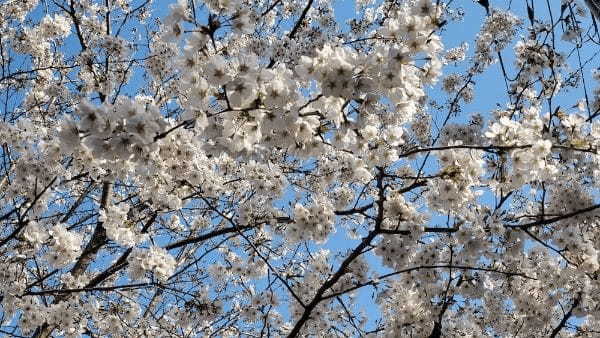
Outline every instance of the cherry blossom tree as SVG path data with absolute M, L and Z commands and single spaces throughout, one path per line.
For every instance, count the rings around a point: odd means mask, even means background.
M 324 0 L 181 0 L 170 2 L 147 0 L 3 0 L 0 4 L 0 288 L 0 335 L 14 337 L 213 337 L 597 337 L 600 333 L 600 73 L 595 72 L 600 37 L 587 5 L 597 14 L 597 1 L 539 0 L 461 2 L 450 0 L 355 0 L 355 16 L 341 20 L 333 2 Z M 472 111 L 473 101 L 485 96 L 483 79 L 494 79 L 492 99 Z M 474 32 L 458 44 L 451 27 Z M 467 11 L 477 11 L 477 26 L 463 21 Z

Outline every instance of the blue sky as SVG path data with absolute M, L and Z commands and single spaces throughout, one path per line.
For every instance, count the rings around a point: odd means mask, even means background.
M 463 105 L 463 114 L 454 121 L 462 122 L 467 121 L 471 114 L 477 112 L 482 113 L 484 117 L 489 117 L 489 112 L 498 107 L 504 107 L 509 100 L 507 96 L 500 66 L 497 62 L 485 73 L 476 77 L 476 95 L 475 100 L 471 103 Z M 470 46 L 468 56 L 473 52 L 475 36 L 485 17 L 484 9 L 471 1 L 454 2 L 464 8 L 464 19 L 459 22 L 450 22 L 442 34 L 442 40 L 447 48 L 457 47 L 466 41 Z M 351 248 L 357 244 L 356 240 L 349 239 L 343 229 L 339 228 L 337 232 L 325 246 L 333 252 L 337 252 L 346 248 Z M 370 325 L 375 325 L 374 320 L 378 312 L 371 299 L 372 289 L 368 287 L 361 289 L 358 293 L 358 302 L 367 313 L 374 314 L 370 319 Z M 341 22 L 355 16 L 354 1 L 343 1 L 339 0 L 334 3 L 335 14 Z M 573 90 L 557 99 L 555 103 L 565 108 L 570 107 L 583 97 L 582 90 Z M 154 16 L 164 17 L 168 11 L 168 6 L 175 1 L 161 1 L 154 1 Z M 514 76 L 515 70 L 511 63 L 514 61 L 512 48 L 508 47 L 502 54 L 510 76 Z M 514 1 L 511 10 L 526 20 L 526 9 L 524 1 Z M 141 78 L 139 72 L 128 85 L 128 94 L 135 94 L 136 90 L 141 84 Z M 585 46 L 581 52 L 581 59 L 585 60 L 596 52 L 596 46 Z M 584 73 L 590 92 L 595 85 L 591 78 L 592 62 L 585 69 Z M 79 53 L 79 47 L 76 38 L 73 34 L 67 43 L 67 47 L 75 54 Z M 449 65 L 444 72 L 459 72 L 463 71 L 468 62 L 461 65 Z M 428 93 L 436 98 L 445 97 L 436 86 L 428 89 Z M 536 8 L 536 16 L 543 18 L 548 18 L 547 8 Z M 380 266 L 380 260 L 369 253 L 366 259 L 375 266 Z M 492 5 L 505 9 L 509 1 L 491 1 Z M 555 15 L 560 11 L 560 1 L 551 1 Z M 575 65 L 579 58 L 575 53 L 568 58 L 568 63 Z M 584 30 L 591 26 L 591 20 L 587 17 L 581 23 Z M 558 45 L 561 50 L 567 50 L 568 43 L 560 41 Z M 435 161 L 431 162 L 426 169 L 434 171 Z M 379 272 L 385 273 L 389 271 L 380 267 Z M 128 33 L 124 33 L 124 37 L 133 38 Z M 443 220 L 443 218 L 434 218 L 433 222 Z M 92 270 L 99 266 L 91 266 Z M 488 194 L 486 198 L 493 198 Z M 524 25 L 529 25 L 525 20 Z M 521 29 L 520 34 L 525 34 Z M 543 3 L 533 0 L 539 4 Z M 109 261 L 100 261 L 105 263 Z
M 454 119 L 455 122 L 464 122 L 474 113 L 481 113 L 485 118 L 489 118 L 490 111 L 500 107 L 504 107 L 509 102 L 499 63 L 495 63 L 484 73 L 475 77 L 475 98 L 470 104 L 464 104 L 462 114 Z M 470 47 L 467 56 L 472 55 L 475 43 L 476 34 L 485 18 L 485 11 L 481 6 L 471 1 L 456 2 L 455 6 L 460 5 L 464 12 L 464 19 L 457 22 L 453 21 L 448 24 L 442 34 L 442 39 L 446 48 L 458 47 L 464 42 L 468 43 Z M 369 315 L 369 323 L 372 329 L 375 325 L 375 321 L 379 316 L 378 310 L 372 299 L 372 288 L 366 287 L 357 292 L 357 303 Z M 358 241 L 349 239 L 344 229 L 338 228 L 338 232 L 323 246 L 333 252 L 339 252 L 355 246 Z M 354 1 L 335 1 L 334 6 L 337 19 L 342 22 L 355 16 Z M 560 104 L 564 107 L 569 107 L 583 97 L 580 90 L 574 90 L 558 99 L 555 104 Z M 510 77 L 515 76 L 514 59 L 514 54 L 511 46 L 501 52 Z M 528 26 L 525 2 L 514 2 L 511 11 L 524 19 L 524 27 Z M 155 10 L 154 14 L 162 18 L 167 12 L 169 1 L 155 2 Z M 381 267 L 380 259 L 371 254 L 367 254 L 366 258 L 381 274 L 390 271 Z M 448 65 L 445 69 L 445 73 L 460 72 L 465 70 L 469 62 L 456 65 Z M 445 96 L 439 89 L 439 85 L 428 89 L 428 94 L 442 101 Z M 536 17 L 547 18 L 548 13 L 546 8 L 536 8 Z M 590 89 L 593 85 L 590 74 L 591 64 L 585 68 L 585 75 Z M 503 9 L 507 9 L 507 1 L 492 1 L 492 7 L 497 6 Z M 581 51 L 583 60 L 593 53 L 593 48 L 585 48 Z M 493 195 L 489 192 L 481 198 L 492 205 Z M 435 170 L 435 161 L 429 160 L 426 170 L 430 171 Z M 438 223 L 446 221 L 443 216 L 432 218 L 432 223 Z M 553 10 L 556 15 L 560 10 L 559 2 L 555 0 Z M 583 27 L 590 27 L 590 18 L 582 22 Z M 559 42 L 559 48 L 566 50 L 567 43 Z M 569 63 L 575 62 L 574 56 L 570 56 Z M 521 30 L 519 34 L 524 35 L 525 31 Z M 282 307 L 284 315 L 288 312 Z M 130 84 L 135 87 L 135 80 Z M 285 197 L 281 204 L 286 204 Z M 438 116 L 439 120 L 445 116 Z M 288 198 L 293 198 L 291 193 Z M 445 111 L 439 113 L 444 115 Z

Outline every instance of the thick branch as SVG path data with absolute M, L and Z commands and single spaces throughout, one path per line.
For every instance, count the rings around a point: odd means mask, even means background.
M 127 257 L 132 253 L 132 248 L 128 248 L 111 266 L 90 280 L 86 286 L 86 288 L 89 288 L 97 286 L 109 277 L 119 271 L 127 265 Z M 146 233 L 150 227 L 154 222 L 158 215 L 155 211 L 150 218 L 146 223 L 142 229 L 140 233 Z
M 552 334 L 551 332 L 550 338 L 553 338 L 557 336 L 559 332 L 563 329 L 568 321 L 572 315 L 573 310 L 578 306 L 579 306 L 581 299 L 581 295 L 580 293 L 574 301 L 569 311 L 565 314 L 564 315 L 561 321 L 557 327 L 553 329 Z
M 96 254 L 107 241 L 106 232 L 102 222 L 98 222 L 93 234 L 91 238 L 79 258 L 76 262 L 71 271 L 71 273 L 75 278 L 85 271 L 94 258 Z M 100 204 L 100 209 L 105 209 L 107 205 L 109 197 L 111 193 L 111 183 L 107 181 L 103 182 L 101 199 Z
M 514 225 L 506 225 L 507 227 L 512 228 L 528 229 L 529 228 L 539 226 L 551 224 L 559 221 L 565 219 L 595 210 L 595 209 L 600 208 L 600 204 L 596 204 L 582 209 L 579 209 L 569 213 L 551 218 L 544 219 L 530 223 Z
M 384 172 L 383 168 L 379 168 L 379 174 L 377 179 L 378 197 L 377 203 L 378 209 L 377 218 L 375 222 L 375 229 L 369 232 L 367 236 L 360 243 L 341 264 L 337 271 L 324 283 L 320 287 L 315 294 L 311 302 L 305 306 L 303 313 L 294 326 L 287 338 L 297 337 L 304 324 L 308 321 L 313 310 L 324 298 L 323 297 L 324 293 L 338 282 L 340 278 L 346 274 L 350 265 L 356 258 L 362 254 L 364 250 L 368 247 L 377 235 L 383 221 L 384 213 L 385 187 L 383 183 L 384 177 Z
M 289 35 L 289 39 L 293 39 L 301 26 L 307 15 L 311 7 L 314 0 L 309 0 L 303 11 Z
M 371 241 L 376 237 L 377 233 L 376 231 L 371 231 L 351 253 L 342 263 L 336 273 L 325 282 L 317 291 L 311 302 L 306 305 L 303 313 L 294 326 L 292 330 L 288 335 L 288 338 L 297 337 L 302 327 L 310 317 L 311 314 L 315 307 L 324 299 L 323 294 L 330 288 L 338 282 L 340 278 L 348 272 L 348 267 L 357 257 L 361 255 L 366 247 L 370 245 Z

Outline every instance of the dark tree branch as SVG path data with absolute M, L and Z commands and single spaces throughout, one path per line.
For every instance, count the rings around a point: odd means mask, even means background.
M 297 33 L 306 17 L 311 7 L 314 0 L 308 0 L 308 2 L 296 23 L 291 31 L 289 35 L 289 39 L 293 39 Z
M 85 271 L 101 247 L 108 241 L 105 229 L 102 222 L 98 222 L 90 240 L 83 251 L 79 258 L 76 262 L 71 271 L 71 274 L 76 277 Z M 107 181 L 103 182 L 101 199 L 100 204 L 100 209 L 106 209 L 109 196 L 111 193 L 111 183 Z
M 378 194 L 378 198 L 377 202 L 378 210 L 377 218 L 375 224 L 375 229 L 369 232 L 367 236 L 363 238 L 359 245 L 355 247 L 353 251 L 348 255 L 340 265 L 336 272 L 325 282 L 321 286 L 316 292 L 311 302 L 306 305 L 301 316 L 297 321 L 290 333 L 288 334 L 288 338 L 297 337 L 304 324 L 308 321 L 314 308 L 324 299 L 323 296 L 325 292 L 337 283 L 342 276 L 349 272 L 348 268 L 353 261 L 363 253 L 377 235 L 384 218 L 384 208 L 385 194 L 384 177 L 385 177 L 383 168 L 378 168 L 379 172 L 377 182 Z
M 569 311 L 565 314 L 557 327 L 553 329 L 552 333 L 550 334 L 550 338 L 555 338 L 558 334 L 565 326 L 570 318 L 571 318 L 573 310 L 580 304 L 581 300 L 581 294 L 578 294 L 573 303 Z
M 205 241 L 212 238 L 220 236 L 225 234 L 237 232 L 239 230 L 246 230 L 254 228 L 254 226 L 243 226 L 239 227 L 231 227 L 219 229 L 203 235 L 182 240 L 169 244 L 163 248 L 169 250 L 182 247 L 191 244 Z
M 569 213 L 551 218 L 544 219 L 530 223 L 513 225 L 504 225 L 509 228 L 513 228 L 528 229 L 533 227 L 551 224 L 556 222 L 576 216 L 582 214 L 592 211 L 596 209 L 600 208 L 600 204 L 596 204 L 582 209 L 579 209 Z
M 133 289 L 145 287 L 156 286 L 160 287 L 160 284 L 149 282 L 151 283 L 141 283 L 122 285 L 106 287 L 100 287 L 65 289 L 42 290 L 40 291 L 28 291 L 21 296 L 30 296 L 53 295 L 65 295 L 75 293 L 85 292 L 104 291 L 109 291 L 127 289 Z

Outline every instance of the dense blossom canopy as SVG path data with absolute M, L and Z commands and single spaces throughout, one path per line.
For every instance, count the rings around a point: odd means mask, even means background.
M 161 0 L 2 0 L 0 12 L 0 336 L 112 337 L 547 337 L 599 337 L 600 324 L 600 72 L 593 72 L 600 36 L 593 15 L 600 6 L 597 0 L 525 1 L 355 0 L 353 17 L 341 20 L 335 2 L 324 0 L 179 0 L 166 4 Z M 465 8 L 477 12 L 478 25 L 464 23 Z M 482 93 L 482 78 L 493 79 L 493 93 Z M 470 104 L 482 96 L 489 99 L 475 112 Z M 451 27 L 474 32 L 456 39 Z

